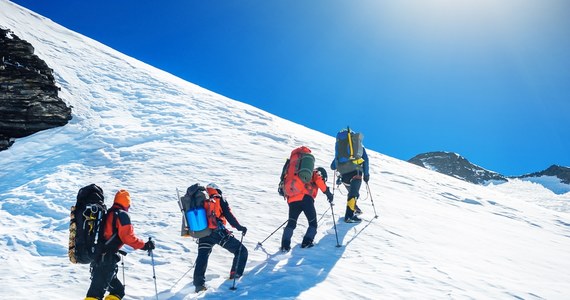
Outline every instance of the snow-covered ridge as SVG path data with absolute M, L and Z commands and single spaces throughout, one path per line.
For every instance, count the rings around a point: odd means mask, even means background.
M 302 144 L 311 147 L 319 165 L 328 168 L 333 155 L 334 138 L 209 91 L 124 55 L 5 0 L 0 0 L 0 24 L 34 45 L 37 54 L 53 68 L 63 99 L 73 106 L 74 117 L 68 125 L 20 139 L 9 150 L 0 152 L 0 299 L 82 299 L 89 284 L 88 266 L 71 265 L 67 257 L 69 209 L 79 188 L 93 182 L 102 186 L 109 202 L 118 188 L 128 188 L 133 198 L 131 217 L 137 234 L 144 238 L 151 236 L 158 242 L 154 257 L 159 299 L 321 299 L 439 299 L 443 298 L 510 299 L 516 297 L 528 299 L 564 299 L 570 295 L 570 215 L 562 203 L 570 203 L 569 195 L 556 195 L 536 184 L 522 181 L 495 186 L 477 186 L 400 161 L 369 149 L 371 164 L 370 194 L 362 187 L 360 203 L 366 222 L 356 225 L 340 224 L 338 215 L 344 211 L 344 190 L 335 188 L 334 220 L 324 195 L 317 196 L 316 207 L 320 221 L 315 247 L 306 250 L 298 247 L 307 224 L 303 216 L 293 238 L 292 251 L 286 255 L 277 255 L 281 230 L 276 233 L 255 250 L 257 242 L 262 241 L 287 219 L 287 206 L 276 192 L 282 164 L 293 148 Z M 231 282 L 225 281 L 232 258 L 219 247 L 213 250 L 206 274 L 209 290 L 198 297 L 193 292 L 191 269 L 198 247 L 192 240 L 179 237 L 180 215 L 176 202 L 176 188 L 183 189 L 195 182 L 207 183 L 213 181 L 223 188 L 236 217 L 249 229 L 243 241 L 251 252 L 245 275 L 238 283 L 238 291 L 228 291 Z M 127 299 L 155 299 L 151 260 L 145 252 L 129 250 L 125 265 Z M 342 247 L 335 247 L 337 235 Z M 380 218 L 373 219 L 375 208 Z
M 462 156 L 456 153 L 450 152 L 438 151 L 419 154 L 407 161 L 430 170 L 431 170 L 473 183 L 478 184 L 485 184 L 490 181 L 501 182 L 505 182 L 507 181 L 506 177 L 496 172 L 487 170 L 479 166 L 472 163 Z
M 518 176 L 506 176 L 496 172 L 491 171 L 472 163 L 462 156 L 456 153 L 450 152 L 440 151 L 438 152 L 430 152 L 417 155 L 409 160 L 409 162 L 418 165 L 427 169 L 451 176 L 469 182 L 483 185 L 504 183 L 514 179 L 519 179 L 540 184 L 556 194 L 562 194 L 570 192 L 570 168 L 561 166 L 554 165 L 542 171 Z

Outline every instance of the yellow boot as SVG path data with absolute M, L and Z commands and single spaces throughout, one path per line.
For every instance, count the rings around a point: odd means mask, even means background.
M 121 300 L 120 298 L 114 295 L 110 294 L 108 295 L 103 299 L 106 300 Z
M 92 297 L 87 297 L 83 300 L 100 300 L 98 298 Z

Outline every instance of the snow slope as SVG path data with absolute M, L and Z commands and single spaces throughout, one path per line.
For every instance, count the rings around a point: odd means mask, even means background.
M 298 248 L 307 224 L 303 216 L 295 232 L 292 252 L 277 256 L 281 229 L 256 250 L 256 246 L 287 219 L 287 207 L 276 191 L 282 164 L 294 146 L 307 145 L 313 149 L 319 165 L 328 167 L 333 155 L 334 138 L 269 114 L 254 107 L 223 97 L 117 52 L 95 41 L 66 29 L 47 19 L 5 0 L 0 0 L 0 25 L 34 45 L 37 54 L 54 69 L 63 99 L 73 106 L 73 120 L 66 126 L 19 139 L 9 150 L 0 153 L 0 299 L 82 299 L 89 285 L 88 265 L 71 265 L 67 257 L 69 209 L 79 188 L 93 182 L 103 186 L 109 203 L 117 189 L 126 187 L 131 193 L 134 203 L 130 213 L 137 234 L 145 239 L 151 235 L 158 243 L 154 258 L 159 299 L 349 299 L 513 299 L 570 299 L 570 218 L 567 205 L 570 195 L 557 195 L 526 182 L 485 187 L 474 185 L 388 157 L 370 149 L 371 169 L 370 194 L 363 188 L 360 202 L 366 221 L 358 225 L 339 223 L 339 215 L 344 212 L 344 191 L 335 190 L 334 219 L 323 195 L 315 199 L 320 220 L 316 247 L 309 249 Z M 232 259 L 222 248 L 215 248 L 210 258 L 207 275 L 208 292 L 200 295 L 193 294 L 192 273 L 197 247 L 193 240 L 179 237 L 180 215 L 176 202 L 176 188 L 183 189 L 195 182 L 206 184 L 213 181 L 221 186 L 240 222 L 250 229 L 243 241 L 251 253 L 245 275 L 238 283 L 238 290 L 230 291 L 231 282 L 225 281 Z M 143 251 L 129 251 L 125 264 L 127 299 L 155 299 L 151 259 Z M 341 247 L 337 247 L 333 221 L 336 221 Z M 374 208 L 380 217 L 374 219 Z

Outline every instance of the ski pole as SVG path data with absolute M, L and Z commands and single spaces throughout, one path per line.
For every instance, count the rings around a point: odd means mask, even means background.
M 151 259 L 153 271 L 153 276 L 155 288 L 155 292 L 156 298 L 158 300 L 158 295 L 157 284 L 155 270 L 154 258 L 152 249 L 149 249 L 148 251 L 148 255 L 151 256 Z M 149 241 L 151 241 L 151 239 L 153 238 L 149 237 Z
M 243 244 L 243 239 L 244 235 L 243 231 L 241 236 L 240 243 L 240 247 L 238 251 L 238 255 L 237 257 L 236 264 L 234 272 L 233 284 L 231 288 L 230 286 L 230 290 L 235 290 L 237 289 L 235 285 L 236 283 L 237 275 L 237 271 L 239 264 L 241 253 L 242 247 L 244 247 Z
M 370 190 L 368 182 L 366 182 L 367 189 L 370 196 L 371 201 L 375 215 L 375 218 L 378 218 L 378 215 L 377 215 L 373 199 L 372 194 Z
M 263 243 L 276 232 L 286 224 L 289 220 L 287 220 L 281 225 L 267 237 L 261 242 L 258 242 L 258 243 L 257 247 L 262 246 Z

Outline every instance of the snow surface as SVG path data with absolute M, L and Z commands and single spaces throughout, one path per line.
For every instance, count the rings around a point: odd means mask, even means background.
M 519 180 L 528 181 L 540 184 L 545 187 L 551 190 L 556 194 L 562 194 L 570 192 L 570 184 L 563 183 L 561 179 L 556 176 L 538 176 L 534 177 L 524 177 Z
M 570 299 L 570 217 L 568 203 L 570 194 L 557 195 L 539 185 L 521 181 L 494 186 L 476 186 L 369 150 L 371 169 L 370 194 L 363 188 L 360 202 L 366 221 L 358 225 L 339 223 L 339 216 L 344 210 L 344 191 L 335 190 L 334 219 L 323 195 L 317 196 L 316 205 L 320 219 L 315 248 L 307 249 L 298 247 L 307 224 L 303 216 L 295 232 L 292 252 L 278 256 L 281 229 L 256 250 L 256 246 L 287 219 L 287 207 L 276 191 L 282 164 L 294 147 L 305 144 L 313 149 L 319 165 L 328 167 L 333 156 L 334 138 L 209 91 L 124 55 L 5 0 L 0 0 L 0 26 L 10 29 L 34 46 L 37 54 L 53 68 L 64 100 L 73 106 L 73 118 L 67 126 L 42 132 L 17 140 L 9 150 L 0 153 L 0 299 L 83 299 L 89 284 L 89 266 L 71 264 L 67 257 L 69 211 L 79 187 L 96 182 L 104 188 L 109 203 L 117 189 L 128 188 L 133 198 L 131 217 L 137 234 L 143 238 L 153 237 L 157 243 L 154 258 L 159 299 L 514 299 Z M 231 282 L 226 280 L 232 257 L 220 247 L 214 248 L 207 271 L 208 292 L 199 295 L 193 294 L 192 273 L 197 247 L 193 240 L 179 237 L 181 217 L 176 201 L 176 188 L 183 189 L 195 182 L 206 184 L 213 181 L 222 187 L 236 216 L 249 230 L 243 241 L 250 253 L 245 276 L 237 282 L 238 290 L 230 291 Z M 125 266 L 127 299 L 155 299 L 152 259 L 144 252 L 128 250 Z M 341 246 L 336 248 L 335 221 Z M 374 209 L 380 217 L 374 220 Z

